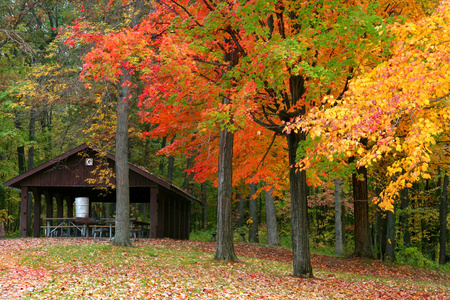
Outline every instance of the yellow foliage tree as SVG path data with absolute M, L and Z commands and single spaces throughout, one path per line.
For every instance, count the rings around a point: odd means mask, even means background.
M 433 153 L 443 151 L 447 144 L 438 141 L 448 140 L 450 127 L 450 111 L 448 106 L 450 98 L 450 1 L 442 1 L 434 13 L 417 21 L 407 22 L 403 24 L 395 23 L 389 30 L 395 38 L 391 45 L 393 53 L 392 58 L 351 82 L 349 90 L 341 100 L 330 96 L 324 99 L 325 107 L 311 109 L 311 113 L 289 125 L 286 130 L 301 130 L 309 132 L 310 137 L 318 139 L 313 151 L 318 155 L 327 157 L 331 161 L 339 154 L 343 153 L 349 157 L 358 157 L 357 166 L 371 167 L 384 158 L 389 157 L 393 159 L 385 174 L 388 181 L 386 187 L 380 195 L 380 207 L 389 210 L 393 209 L 393 202 L 399 191 L 422 178 L 430 178 L 430 165 L 433 159 Z M 299 162 L 301 168 L 306 169 L 311 166 L 312 156 L 307 156 Z

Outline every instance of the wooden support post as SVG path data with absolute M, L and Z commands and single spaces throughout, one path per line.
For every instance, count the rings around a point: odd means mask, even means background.
M 33 189 L 34 207 L 34 212 L 33 231 L 33 236 L 37 238 L 38 237 L 40 237 L 40 224 L 41 204 L 41 194 L 40 190 L 36 189 Z
M 67 208 L 67 217 L 69 218 L 73 218 L 73 209 L 74 199 L 72 197 L 68 197 L 66 198 Z
M 21 187 L 21 197 L 20 218 L 20 237 L 23 238 L 27 237 L 27 231 L 28 203 L 28 187 Z
M 158 188 L 156 187 L 151 187 L 150 190 L 150 238 L 154 238 L 153 239 L 157 237 L 158 214 L 158 207 L 157 202 Z

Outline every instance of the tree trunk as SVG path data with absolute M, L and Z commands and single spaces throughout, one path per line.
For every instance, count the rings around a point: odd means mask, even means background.
M 307 207 L 307 194 L 306 171 L 299 171 L 294 167 L 297 161 L 296 156 L 298 145 L 301 140 L 305 140 L 306 136 L 302 133 L 292 133 L 287 135 L 288 147 L 289 152 L 290 178 L 291 208 L 292 239 L 293 261 L 293 274 L 295 277 L 312 278 L 313 276 L 312 268 L 310 258 L 309 241 L 308 230 Z
M 252 221 L 249 232 L 249 242 L 256 243 L 260 242 L 259 241 L 258 234 L 259 227 L 258 212 L 258 205 L 256 196 L 257 186 L 254 182 L 250 186 L 249 208 L 250 217 Z
M 236 197 L 238 201 L 238 205 L 237 214 L 238 214 L 237 219 L 237 227 L 240 228 L 243 226 L 244 226 L 245 220 L 245 199 L 242 193 L 238 192 L 240 193 L 236 193 Z
M 31 144 L 31 145 L 28 151 L 28 155 L 27 170 L 31 170 L 33 168 L 34 164 L 34 150 L 33 142 L 35 141 L 36 125 L 36 109 L 33 107 L 30 111 L 29 135 L 29 140 Z
M 341 196 L 340 198 L 341 190 L 341 181 L 338 177 L 334 180 L 335 186 L 335 254 L 340 256 L 344 255 L 343 241 L 342 234 L 341 208 Z
M 40 122 L 42 130 L 44 137 L 46 137 L 47 141 L 43 146 L 44 151 L 46 160 L 49 160 L 53 157 L 52 152 L 53 149 L 52 144 L 52 136 L 51 132 L 52 122 L 52 110 L 51 108 L 48 110 L 46 110 L 41 113 Z
M 367 177 L 367 170 L 364 166 L 357 169 L 357 174 L 354 173 L 352 176 L 354 203 L 355 234 L 355 250 L 354 255 L 358 256 L 363 257 L 373 258 L 373 254 L 371 242 L 370 230 L 368 214 L 368 202 Z M 358 175 L 363 177 L 363 180 L 358 180 Z
M 345 248 L 347 240 L 346 242 L 346 208 L 344 204 L 342 204 L 341 207 L 341 214 L 342 224 L 341 228 L 342 232 L 342 241 L 344 248 Z
M 400 192 L 401 203 L 401 207 L 402 213 L 400 217 L 400 223 L 402 228 L 403 234 L 403 241 L 404 247 L 410 247 L 410 233 L 408 223 L 408 214 L 405 212 L 409 205 L 409 199 L 408 188 L 404 187 Z
M 168 161 L 167 178 L 168 182 L 172 183 L 173 181 L 175 166 L 175 159 L 172 155 L 168 157 Z M 174 142 L 175 136 L 174 136 L 171 141 L 171 145 Z
M 386 244 L 387 243 L 382 243 L 386 240 L 385 237 L 387 235 L 383 234 L 384 227 L 383 224 L 384 222 L 385 224 L 386 218 L 382 218 L 383 213 L 381 209 L 378 205 L 376 205 L 375 210 L 375 234 L 373 235 L 374 241 L 374 250 L 375 252 L 377 248 L 378 249 L 379 259 L 383 261 L 384 255 L 384 251 Z M 375 193 L 376 197 L 379 197 L 381 193 L 382 183 L 380 182 L 378 172 L 376 176 L 377 180 L 375 184 Z M 384 235 L 384 239 L 382 238 Z
M 220 130 L 219 151 L 218 174 L 218 192 L 217 215 L 217 240 L 216 251 L 214 259 L 224 261 L 233 261 L 237 260 L 234 248 L 233 240 L 232 219 L 232 166 L 233 150 L 234 134 L 228 130 L 227 126 L 225 126 Z M 224 98 L 224 103 L 229 105 L 228 101 Z
M 128 128 L 130 92 L 128 85 L 123 83 L 133 80 L 127 69 L 122 68 L 123 76 L 121 74 L 120 83 L 117 89 L 117 98 L 118 102 L 117 107 L 117 119 L 116 142 L 116 219 L 115 226 L 116 224 L 115 237 L 113 243 L 116 246 L 132 246 L 129 234 L 130 202 L 129 195 L 129 174 L 128 151 Z
M 447 233 L 447 195 L 449 176 L 446 174 L 444 177 L 442 193 L 440 205 L 440 241 L 439 264 L 444 265 L 446 262 L 446 245 L 447 239 L 446 241 Z
M 29 130 L 29 141 L 31 144 L 30 148 L 28 150 L 27 171 L 31 170 L 34 166 L 34 157 L 35 149 L 33 145 L 35 141 L 36 123 L 36 110 L 33 106 L 30 111 Z M 31 224 L 34 212 L 33 208 L 33 204 L 32 200 L 33 198 L 30 192 L 28 199 L 28 208 L 27 227 L 27 231 L 31 231 Z
M 280 239 L 277 227 L 276 212 L 274 198 L 272 194 L 273 188 L 269 190 L 264 192 L 265 194 L 266 221 L 267 231 L 267 237 L 268 241 L 267 241 L 269 245 L 276 245 L 276 246 L 280 245 Z
M 6 234 L 5 229 L 4 222 L 0 222 L 0 239 L 2 239 L 6 238 Z
M 165 157 L 163 156 L 160 157 L 160 162 L 159 167 L 160 175 L 163 175 L 164 173 Z M 162 149 L 166 147 L 167 139 L 167 137 L 163 137 L 161 141 L 161 145 L 160 149 Z
M 203 181 L 201 184 L 201 189 L 202 207 L 202 227 L 205 231 L 207 227 L 207 198 L 206 185 Z
M 386 245 L 386 259 L 392 262 L 395 260 L 395 215 L 393 211 L 387 211 L 387 222 L 386 241 L 385 239 Z
M 18 161 L 19 174 L 21 174 L 25 172 L 26 171 L 25 160 L 25 148 L 23 145 L 17 147 Z M 15 128 L 19 130 L 20 132 L 23 128 L 20 119 L 18 115 L 16 115 L 14 123 L 15 124 Z
M 190 193 L 192 193 L 192 188 L 191 184 L 192 182 L 193 174 L 188 174 L 186 171 L 186 173 L 183 184 L 183 189 L 189 192 Z M 188 157 L 187 160 L 186 165 L 186 169 L 189 169 L 193 167 L 194 163 L 194 157 Z

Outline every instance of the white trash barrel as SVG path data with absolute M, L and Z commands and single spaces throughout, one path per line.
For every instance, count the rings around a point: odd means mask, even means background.
M 89 198 L 87 197 L 78 197 L 76 198 L 75 199 L 75 203 L 76 217 L 79 218 L 88 218 L 89 216 Z

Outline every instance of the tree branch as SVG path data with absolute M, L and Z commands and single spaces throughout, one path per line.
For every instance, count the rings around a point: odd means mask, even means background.
M 268 148 L 263 157 L 259 163 L 256 169 L 257 170 L 261 164 L 262 164 L 270 150 L 272 146 L 273 145 L 276 138 L 277 132 L 275 132 L 273 136 L 272 140 Z

